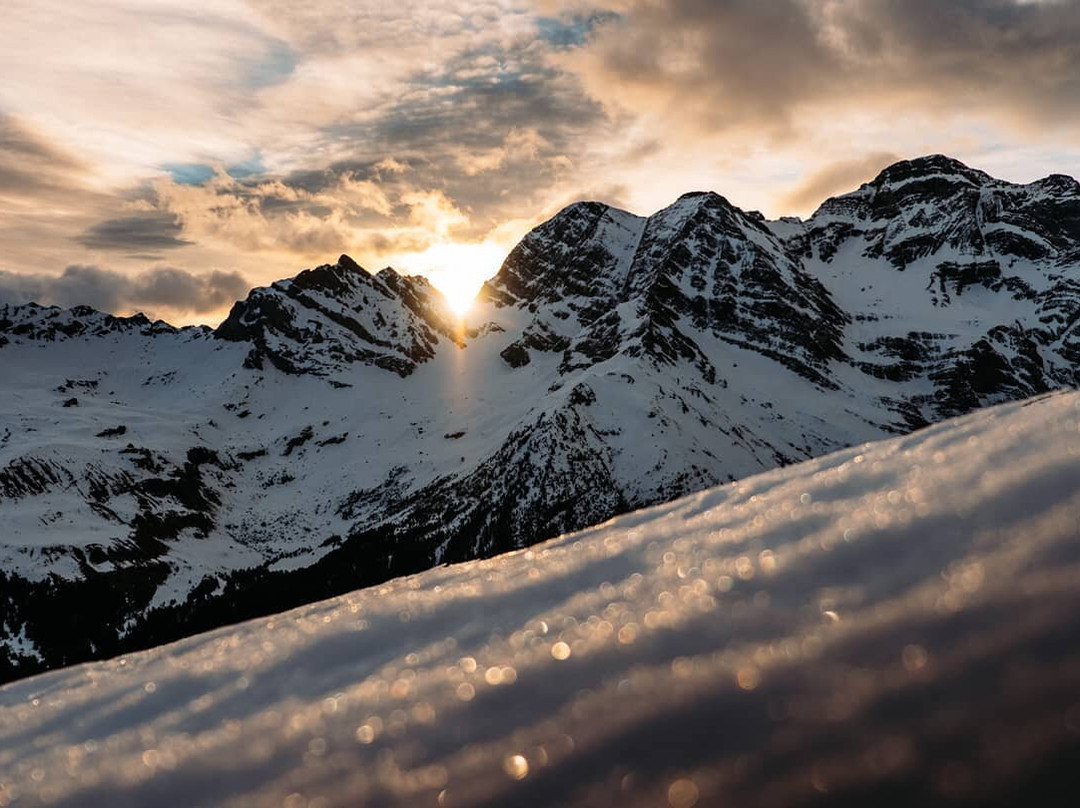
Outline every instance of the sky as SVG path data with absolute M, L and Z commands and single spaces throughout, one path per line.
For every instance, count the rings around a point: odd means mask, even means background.
M 349 254 L 367 268 L 426 274 L 453 297 L 468 297 L 528 230 L 574 200 L 594 199 L 647 215 L 691 190 L 716 190 L 741 207 L 771 216 L 808 215 L 829 195 L 855 189 L 892 161 L 944 152 L 1004 179 L 1027 182 L 1052 173 L 1080 174 L 1080 0 L 394 0 L 217 0 L 0 0 L 0 301 L 92 306 L 123 314 L 138 310 L 179 323 L 217 323 L 248 289 Z

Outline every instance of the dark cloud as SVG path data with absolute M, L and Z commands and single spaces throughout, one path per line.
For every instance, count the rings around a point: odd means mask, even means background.
M 0 271 L 0 301 L 16 303 L 36 302 L 45 305 L 74 306 L 84 304 L 103 311 L 122 312 L 138 309 L 159 309 L 198 314 L 212 312 L 243 296 L 251 286 L 238 272 L 214 271 L 198 275 L 181 269 L 170 267 L 157 267 L 133 276 L 91 265 L 70 265 L 58 276 L 39 274 L 24 274 Z
M 134 277 L 129 299 L 132 304 L 152 307 L 159 306 L 198 312 L 212 311 L 233 302 L 247 292 L 251 286 L 238 272 L 212 271 L 199 276 L 181 269 L 169 267 L 159 267 Z
M 183 229 L 181 222 L 176 215 L 166 212 L 152 212 L 106 220 L 93 225 L 75 239 L 82 245 L 91 249 L 114 250 L 151 250 L 172 249 L 186 246 L 192 243 L 179 237 Z
M 878 152 L 859 159 L 837 162 L 826 166 L 805 178 L 803 182 L 783 198 L 782 204 L 785 209 L 798 210 L 807 210 L 818 205 L 827 198 L 836 194 L 850 191 L 873 178 L 885 167 L 898 161 L 902 158 L 894 153 Z
M 1075 0 L 958 0 L 946 4 L 932 0 L 847 0 L 838 23 L 853 56 L 848 65 L 853 71 L 862 71 L 863 80 L 871 87 L 877 85 L 899 92 L 911 90 L 938 95 L 938 104 L 984 105 L 1049 122 L 1076 121 L 1080 108 L 1080 3 Z
M 650 104 L 659 103 L 698 116 L 710 127 L 775 119 L 777 113 L 818 90 L 816 85 L 837 69 L 835 56 L 821 40 L 811 8 L 799 0 L 669 0 L 634 0 L 621 18 L 604 26 L 589 48 L 598 60 L 591 64 L 590 85 L 595 93 L 606 82 L 617 81 L 610 89 L 646 94 L 640 98 Z
M 1080 0 L 829 0 L 616 0 L 621 17 L 602 26 L 582 51 L 566 63 L 580 72 L 595 96 L 631 107 L 653 107 L 708 128 L 769 125 L 789 135 L 794 113 L 834 104 L 938 112 L 979 110 L 1023 122 L 1076 122 L 1080 116 Z

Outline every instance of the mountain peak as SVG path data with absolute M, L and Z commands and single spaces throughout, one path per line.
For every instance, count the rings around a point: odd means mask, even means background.
M 286 283 L 298 289 L 322 292 L 332 297 L 344 297 L 354 289 L 357 280 L 372 277 L 370 273 L 346 254 L 342 254 L 336 264 L 327 264 L 303 271 Z
M 1053 191 L 1073 193 L 1080 193 L 1080 182 L 1075 178 L 1071 176 L 1062 174 L 1052 174 L 1038 181 L 1034 184 Z
M 687 207 L 700 208 L 704 207 L 711 208 L 725 208 L 745 213 L 735 206 L 724 196 L 714 191 L 694 191 L 682 194 L 667 210 L 686 209 Z
M 677 201 L 691 200 L 706 197 L 718 197 L 719 195 L 714 191 L 693 191 L 682 194 Z
M 915 180 L 933 177 L 947 177 L 960 179 L 968 184 L 981 186 L 993 182 L 993 178 L 984 172 L 972 168 L 958 160 L 942 154 L 933 154 L 895 163 L 882 170 L 871 184 L 877 186 L 897 185 Z
M 579 200 L 566 205 L 557 212 L 547 223 L 553 225 L 573 226 L 574 223 L 586 220 L 592 222 L 598 221 L 607 211 L 611 209 L 609 205 L 598 201 L 590 200 Z
M 341 268 L 356 271 L 364 271 L 362 267 L 353 259 L 348 254 L 343 254 L 338 257 L 337 266 Z

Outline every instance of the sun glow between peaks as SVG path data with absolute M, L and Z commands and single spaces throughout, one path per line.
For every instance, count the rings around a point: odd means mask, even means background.
M 424 252 L 407 257 L 402 263 L 409 272 L 427 276 L 435 287 L 444 295 L 449 306 L 457 316 L 462 317 L 468 312 L 484 282 L 495 275 L 505 255 L 504 248 L 492 243 L 448 243 L 433 245 Z

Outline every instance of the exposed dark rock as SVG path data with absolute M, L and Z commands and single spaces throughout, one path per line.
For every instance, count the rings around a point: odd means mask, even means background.
M 285 448 L 282 453 L 283 456 L 288 456 L 312 439 L 314 435 L 313 427 L 309 426 L 305 427 L 299 434 L 288 441 Z
M 522 342 L 514 342 L 503 350 L 500 355 L 505 362 L 513 368 L 520 368 L 530 364 L 531 360 L 528 351 Z

